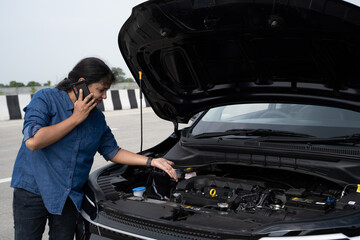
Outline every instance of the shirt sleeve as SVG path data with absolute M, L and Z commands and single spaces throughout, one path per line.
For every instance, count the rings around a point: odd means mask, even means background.
M 50 111 L 49 109 L 50 107 L 48 103 L 46 97 L 42 91 L 38 91 L 33 97 L 29 104 L 24 108 L 25 115 L 24 120 L 23 135 L 24 133 L 24 141 L 25 141 L 35 135 L 38 130 L 43 127 L 48 125 L 50 120 Z
M 101 138 L 100 145 L 98 149 L 98 152 L 108 161 L 112 159 L 120 149 L 120 148 L 117 143 L 113 134 L 108 126 L 107 125 L 104 133 Z

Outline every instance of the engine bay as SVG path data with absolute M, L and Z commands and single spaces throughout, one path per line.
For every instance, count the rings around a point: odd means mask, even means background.
M 330 213 L 348 210 L 360 209 L 360 196 L 358 184 L 341 185 L 319 177 L 295 172 L 273 169 L 260 168 L 223 164 L 214 164 L 205 166 L 193 168 L 176 169 L 179 181 L 177 182 L 169 178 L 163 171 L 153 168 L 129 167 L 119 180 L 113 183 L 121 199 L 157 203 L 176 203 L 186 209 L 200 210 L 212 213 L 228 214 L 233 217 L 250 216 L 263 222 L 270 222 L 276 220 L 294 220 L 311 218 L 323 216 Z M 141 197 L 134 196 L 133 189 L 140 187 L 146 189 Z

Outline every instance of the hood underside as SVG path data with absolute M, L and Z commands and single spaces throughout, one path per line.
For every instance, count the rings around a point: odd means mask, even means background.
M 155 0 L 146 2 L 134 8 L 131 16 L 120 30 L 119 37 L 120 50 L 128 66 L 154 111 L 160 118 L 180 122 L 187 122 L 194 114 L 207 108 L 227 104 L 246 102 L 286 102 L 315 104 L 341 107 L 355 110 L 360 108 L 360 9 L 352 4 L 338 0 L 323 0 L 319 1 L 305 0 L 276 1 L 266 0 L 177 0 L 159 1 Z M 142 81 L 139 80 L 139 71 L 142 71 Z

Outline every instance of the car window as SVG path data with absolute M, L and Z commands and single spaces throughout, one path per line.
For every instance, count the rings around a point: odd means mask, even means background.
M 267 129 L 287 131 L 308 134 L 320 137 L 330 137 L 347 135 L 360 133 L 360 113 L 345 109 L 323 106 L 296 104 L 274 103 L 263 103 L 259 104 L 240 104 L 217 107 L 210 109 L 192 129 L 192 134 L 195 135 L 210 132 L 219 132 L 234 129 Z
M 224 120 L 231 119 L 237 116 L 244 115 L 246 114 L 255 112 L 265 110 L 269 108 L 269 104 L 243 104 L 241 105 L 234 105 L 226 106 L 222 112 L 221 116 L 221 120 Z

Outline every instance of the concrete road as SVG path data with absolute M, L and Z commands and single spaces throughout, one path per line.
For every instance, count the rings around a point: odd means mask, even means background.
M 21 132 L 22 128 L 23 120 L 13 120 L 9 121 L 0 121 L 0 197 L 0 240 L 9 240 L 14 239 L 13 234 L 12 201 L 12 188 L 10 188 L 10 180 L 15 159 L 23 136 Z M 109 112 L 105 112 L 107 122 L 116 138 L 120 147 L 135 152 L 140 152 L 140 109 L 134 109 L 132 110 L 124 110 Z M 155 145 L 170 135 L 173 131 L 173 127 L 172 123 L 158 118 L 153 112 L 151 108 L 145 108 L 143 111 L 143 150 Z M 97 153 L 92 170 L 94 170 L 108 163 Z M 48 239 L 46 231 L 42 239 Z

